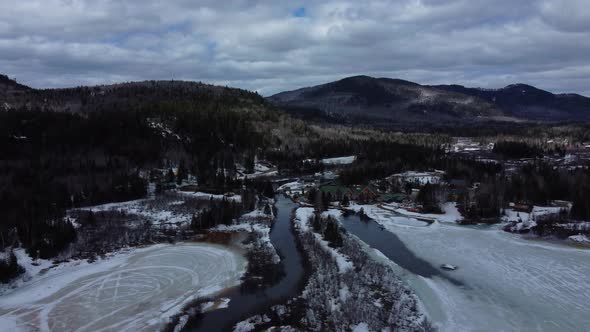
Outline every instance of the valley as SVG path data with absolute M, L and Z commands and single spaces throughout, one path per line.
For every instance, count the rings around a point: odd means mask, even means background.
M 527 118 L 489 102 L 489 96 L 450 87 L 421 86 L 407 81 L 376 79 L 363 76 L 265 99 L 253 92 L 192 82 L 151 81 L 58 90 L 34 90 L 10 81 L 4 108 L 0 113 L 0 144 L 4 152 L 0 159 L 1 251 L 0 323 L 14 331 L 108 330 L 143 331 L 480 331 L 482 325 L 494 330 L 576 331 L 590 327 L 584 315 L 589 289 L 585 283 L 590 242 L 590 150 L 588 125 Z M 307 97 L 304 107 L 322 105 L 329 111 L 318 119 L 301 117 L 282 101 L 297 101 Z M 405 130 L 354 120 L 357 107 L 368 117 L 381 116 L 382 102 L 389 103 L 386 123 L 396 122 Z M 431 130 L 430 124 L 448 126 L 445 130 Z
M 0 0 L 0 332 L 590 332 L 590 4 L 588 0 L 424 0 L 224 1 Z

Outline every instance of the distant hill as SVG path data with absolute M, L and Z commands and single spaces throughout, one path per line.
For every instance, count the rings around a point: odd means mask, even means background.
M 354 76 L 330 83 L 279 93 L 266 99 L 293 114 L 310 118 L 331 118 L 337 121 L 365 120 L 369 122 L 410 123 L 460 123 L 491 121 L 509 121 L 513 122 L 531 120 L 563 121 L 576 120 L 590 120 L 590 99 L 577 95 L 556 95 L 528 86 L 516 85 L 497 90 L 489 90 L 473 89 L 455 85 L 428 86 L 398 79 L 376 78 L 365 76 Z
M 433 88 L 459 93 L 479 98 L 493 104 L 502 110 L 507 114 L 514 117 L 533 120 L 550 121 L 574 121 L 579 120 L 586 121 L 590 120 L 590 98 L 585 97 L 577 94 L 554 94 L 526 84 L 513 84 L 500 89 L 489 89 L 469 88 L 458 85 L 443 85 L 433 86 Z
M 32 89 L 24 85 L 18 83 L 14 80 L 10 79 L 8 76 L 0 74 L 0 109 L 7 108 L 14 104 L 16 100 L 19 100 L 21 96 Z
M 198 82 L 180 81 L 147 81 L 95 86 L 84 86 L 72 88 L 48 89 L 33 89 L 11 80 L 6 76 L 0 74 L 0 109 L 15 109 L 70 112 L 75 113 L 84 113 L 99 110 L 124 109 L 131 109 L 164 103 L 174 103 L 185 102 L 193 104 L 201 104 L 209 107 L 216 103 L 226 106 L 260 106 L 266 104 L 265 100 L 257 93 L 239 89 L 211 85 Z
M 123 118 L 135 118 L 137 122 L 163 138 L 168 150 L 170 145 L 179 150 L 193 149 L 200 152 L 206 150 L 217 151 L 227 148 L 237 151 L 253 151 L 259 148 L 280 148 L 290 145 L 290 151 L 298 150 L 310 137 L 300 134 L 308 129 L 302 121 L 293 119 L 255 92 L 240 89 L 189 81 L 144 81 L 105 85 L 50 89 L 34 89 L 18 83 L 4 75 L 0 75 L 0 116 L 4 118 L 4 124 L 0 123 L 0 146 L 2 138 L 17 136 L 31 136 L 33 132 L 40 132 L 47 129 L 46 123 L 53 121 L 51 126 L 59 132 L 73 131 L 65 119 L 88 119 L 94 123 L 102 121 L 111 125 Z M 133 133 L 112 131 L 104 139 L 120 134 L 127 135 L 126 139 L 118 137 L 122 141 L 133 141 Z M 21 120 L 26 124 L 37 123 L 38 127 L 21 128 Z M 29 121 L 37 117 L 44 118 L 38 121 Z M 15 120 L 8 124 L 8 119 Z

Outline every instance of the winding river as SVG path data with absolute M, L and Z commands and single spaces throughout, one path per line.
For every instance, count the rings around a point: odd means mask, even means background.
M 282 271 L 282 276 L 273 286 L 251 290 L 244 290 L 238 287 L 232 289 L 222 296 L 230 299 L 228 307 L 208 312 L 186 328 L 190 331 L 213 331 L 230 330 L 238 322 L 251 316 L 263 312 L 272 305 L 284 302 L 298 295 L 301 287 L 301 283 L 304 273 L 303 258 L 296 245 L 297 241 L 293 233 L 291 219 L 293 210 L 298 206 L 289 199 L 281 195 L 276 195 L 277 216 L 270 233 L 270 240 L 281 258 L 280 267 Z

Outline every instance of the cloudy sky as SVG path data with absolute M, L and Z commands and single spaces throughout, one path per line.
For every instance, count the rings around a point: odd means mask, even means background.
M 265 95 L 289 89 L 321 83 L 357 74 L 406 79 L 427 84 L 450 83 L 493 88 L 517 82 L 527 83 L 555 92 L 575 92 L 590 96 L 590 0 L 332 0 L 320 1 L 238 0 L 0 0 L 0 72 L 34 87 L 57 87 L 150 79 L 176 79 L 195 80 L 256 90 Z

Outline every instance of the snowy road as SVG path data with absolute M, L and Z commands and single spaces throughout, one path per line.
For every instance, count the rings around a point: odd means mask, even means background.
M 65 331 L 152 331 L 161 328 L 166 322 L 167 318 L 178 312 L 184 304 L 198 297 L 211 295 L 228 287 L 237 285 L 245 270 L 246 262 L 242 256 L 221 246 L 209 244 L 187 243 L 175 245 L 159 245 L 151 248 L 138 250 L 126 255 L 84 266 L 74 273 L 83 276 L 71 281 L 71 271 L 52 275 L 38 280 L 0 297 L 0 330 L 13 326 L 18 330 Z
M 425 278 L 404 270 L 405 277 L 423 301 L 432 319 L 442 331 L 590 331 L 590 251 L 546 242 L 526 240 L 518 235 L 502 232 L 499 225 L 488 227 L 470 227 L 437 222 L 430 226 L 415 220 L 396 216 L 381 210 L 371 216 L 400 239 L 415 255 L 436 267 L 446 263 L 460 266 L 457 271 L 441 272 L 463 283 L 461 287 L 439 277 Z

